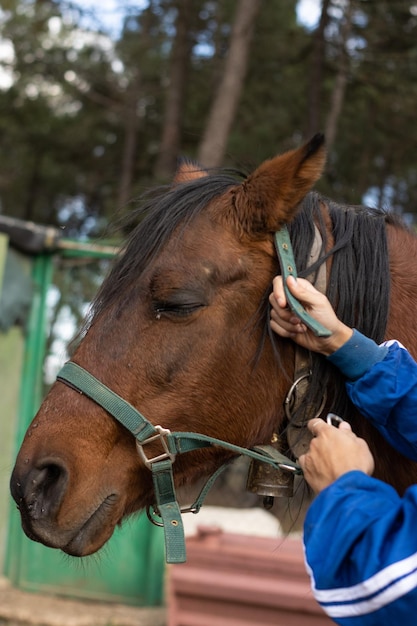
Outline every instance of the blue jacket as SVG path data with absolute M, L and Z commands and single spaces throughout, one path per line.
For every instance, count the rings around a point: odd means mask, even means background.
M 318 495 L 307 512 L 304 527 L 304 539 L 307 567 L 311 576 L 314 596 L 335 623 L 345 626 L 377 626 L 388 625 L 415 626 L 417 619 L 417 486 L 411 486 L 401 498 L 392 487 L 359 471 L 351 471 L 342 476 Z M 348 377 L 347 390 L 352 401 L 396 449 L 417 462 L 417 365 L 403 346 L 396 342 L 388 342 L 379 346 L 356 331 L 351 340 L 329 358 Z

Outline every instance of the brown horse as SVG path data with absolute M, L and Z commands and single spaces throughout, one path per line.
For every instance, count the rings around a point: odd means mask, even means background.
M 310 254 L 315 231 L 320 231 L 320 261 L 327 269 L 327 292 L 342 319 L 379 341 L 384 337 L 400 339 L 417 357 L 417 326 L 412 322 L 417 299 L 417 239 L 389 213 L 338 205 L 310 191 L 326 164 L 323 137 L 317 136 L 304 146 L 265 162 L 243 181 L 230 173 L 208 173 L 187 162 L 180 169 L 174 184 L 147 199 L 140 222 L 102 287 L 94 303 L 81 340 L 71 359 L 140 411 L 153 424 L 160 424 L 168 430 L 198 432 L 246 447 L 270 442 L 274 433 L 285 434 L 287 422 L 282 405 L 294 376 L 295 345 L 270 334 L 268 296 L 278 265 L 273 234 L 288 223 L 300 273 L 311 275 Z M 96 402 L 59 380 L 52 387 L 25 436 L 11 479 L 11 490 L 21 512 L 23 529 L 30 538 L 78 557 L 95 552 L 109 539 L 115 527 L 128 515 L 155 503 L 151 473 L 138 454 L 133 435 Z M 323 413 L 331 409 L 351 420 L 354 429 L 368 440 L 376 457 L 377 475 L 402 490 L 417 479 L 415 465 L 398 455 L 347 402 L 340 379 L 323 358 L 310 355 L 313 374 L 301 413 L 307 405 L 320 403 L 326 388 Z M 178 456 L 173 466 L 176 485 L 191 483 L 215 470 L 234 453 L 215 445 Z

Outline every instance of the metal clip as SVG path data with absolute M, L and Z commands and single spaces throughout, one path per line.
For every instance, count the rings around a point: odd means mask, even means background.
M 158 527 L 162 527 L 164 526 L 163 522 L 156 519 L 156 517 L 160 517 L 159 513 L 155 508 L 153 505 L 152 509 L 152 511 L 150 506 L 146 507 L 146 514 L 149 521 L 154 525 Z
M 291 474 L 297 474 L 301 471 L 300 470 L 299 466 L 291 465 L 284 463 L 279 463 L 279 469 L 281 470 L 285 470 L 283 471 L 288 472 Z
M 333 413 L 328 413 L 326 418 L 326 422 L 330 425 L 335 426 L 333 427 L 339 428 L 340 424 L 344 421 L 342 418 L 337 415 Z
M 157 432 L 157 434 L 151 436 L 147 439 L 141 442 L 136 439 L 136 445 L 138 453 L 140 457 L 148 469 L 152 469 L 152 464 L 169 458 L 173 463 L 175 460 L 176 454 L 170 452 L 166 437 L 171 434 L 171 431 L 156 424 L 154 427 Z M 159 440 L 163 450 L 161 454 L 151 458 L 148 458 L 143 449 L 145 445 L 153 442 Z
M 162 520 L 161 516 L 156 505 L 146 507 L 146 514 L 149 521 L 154 525 L 160 527 L 164 527 L 164 523 L 159 520 Z M 179 509 L 181 514 L 188 513 L 198 514 L 200 509 L 199 507 L 193 505 Z

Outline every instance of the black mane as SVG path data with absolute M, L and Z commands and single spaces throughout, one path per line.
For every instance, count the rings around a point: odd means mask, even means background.
M 304 201 L 300 211 L 290 228 L 296 262 L 300 276 L 308 274 L 328 258 L 332 257 L 331 273 L 326 293 L 340 318 L 348 325 L 356 328 L 379 343 L 383 340 L 388 317 L 390 282 L 388 250 L 386 236 L 386 223 L 399 222 L 391 213 L 382 209 L 338 204 L 315 193 L 310 193 Z M 327 206 L 332 225 L 333 247 L 327 254 L 322 253 L 318 262 L 313 267 L 307 268 L 308 258 L 314 236 L 314 221 L 317 223 L 323 240 L 323 249 L 326 248 L 327 238 L 320 207 L 322 202 Z
M 315 193 L 310 193 L 303 202 L 300 212 L 289 227 L 299 276 L 307 276 L 329 257 L 332 256 L 332 265 L 326 293 L 338 316 L 343 321 L 379 343 L 383 341 L 388 320 L 390 289 L 389 257 L 385 227 L 389 223 L 408 229 L 399 218 L 389 211 L 359 206 L 340 205 Z M 306 396 L 294 416 L 294 420 L 299 426 L 312 417 L 311 409 L 320 407 L 323 397 L 327 393 L 327 409 L 350 421 L 357 414 L 345 391 L 345 381 L 339 371 L 320 355 L 310 352 L 311 378 Z M 308 267 L 309 254 L 314 238 L 313 219 L 317 223 L 324 242 L 320 259 L 314 266 Z M 321 205 L 327 206 L 332 226 L 334 245 L 326 255 L 323 251 L 326 247 L 326 230 L 322 218 Z

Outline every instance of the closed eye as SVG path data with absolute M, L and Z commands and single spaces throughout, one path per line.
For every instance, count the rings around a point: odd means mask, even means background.
M 160 301 L 154 303 L 153 306 L 156 316 L 164 315 L 178 317 L 186 317 L 191 315 L 206 305 L 198 302 L 180 302 Z

